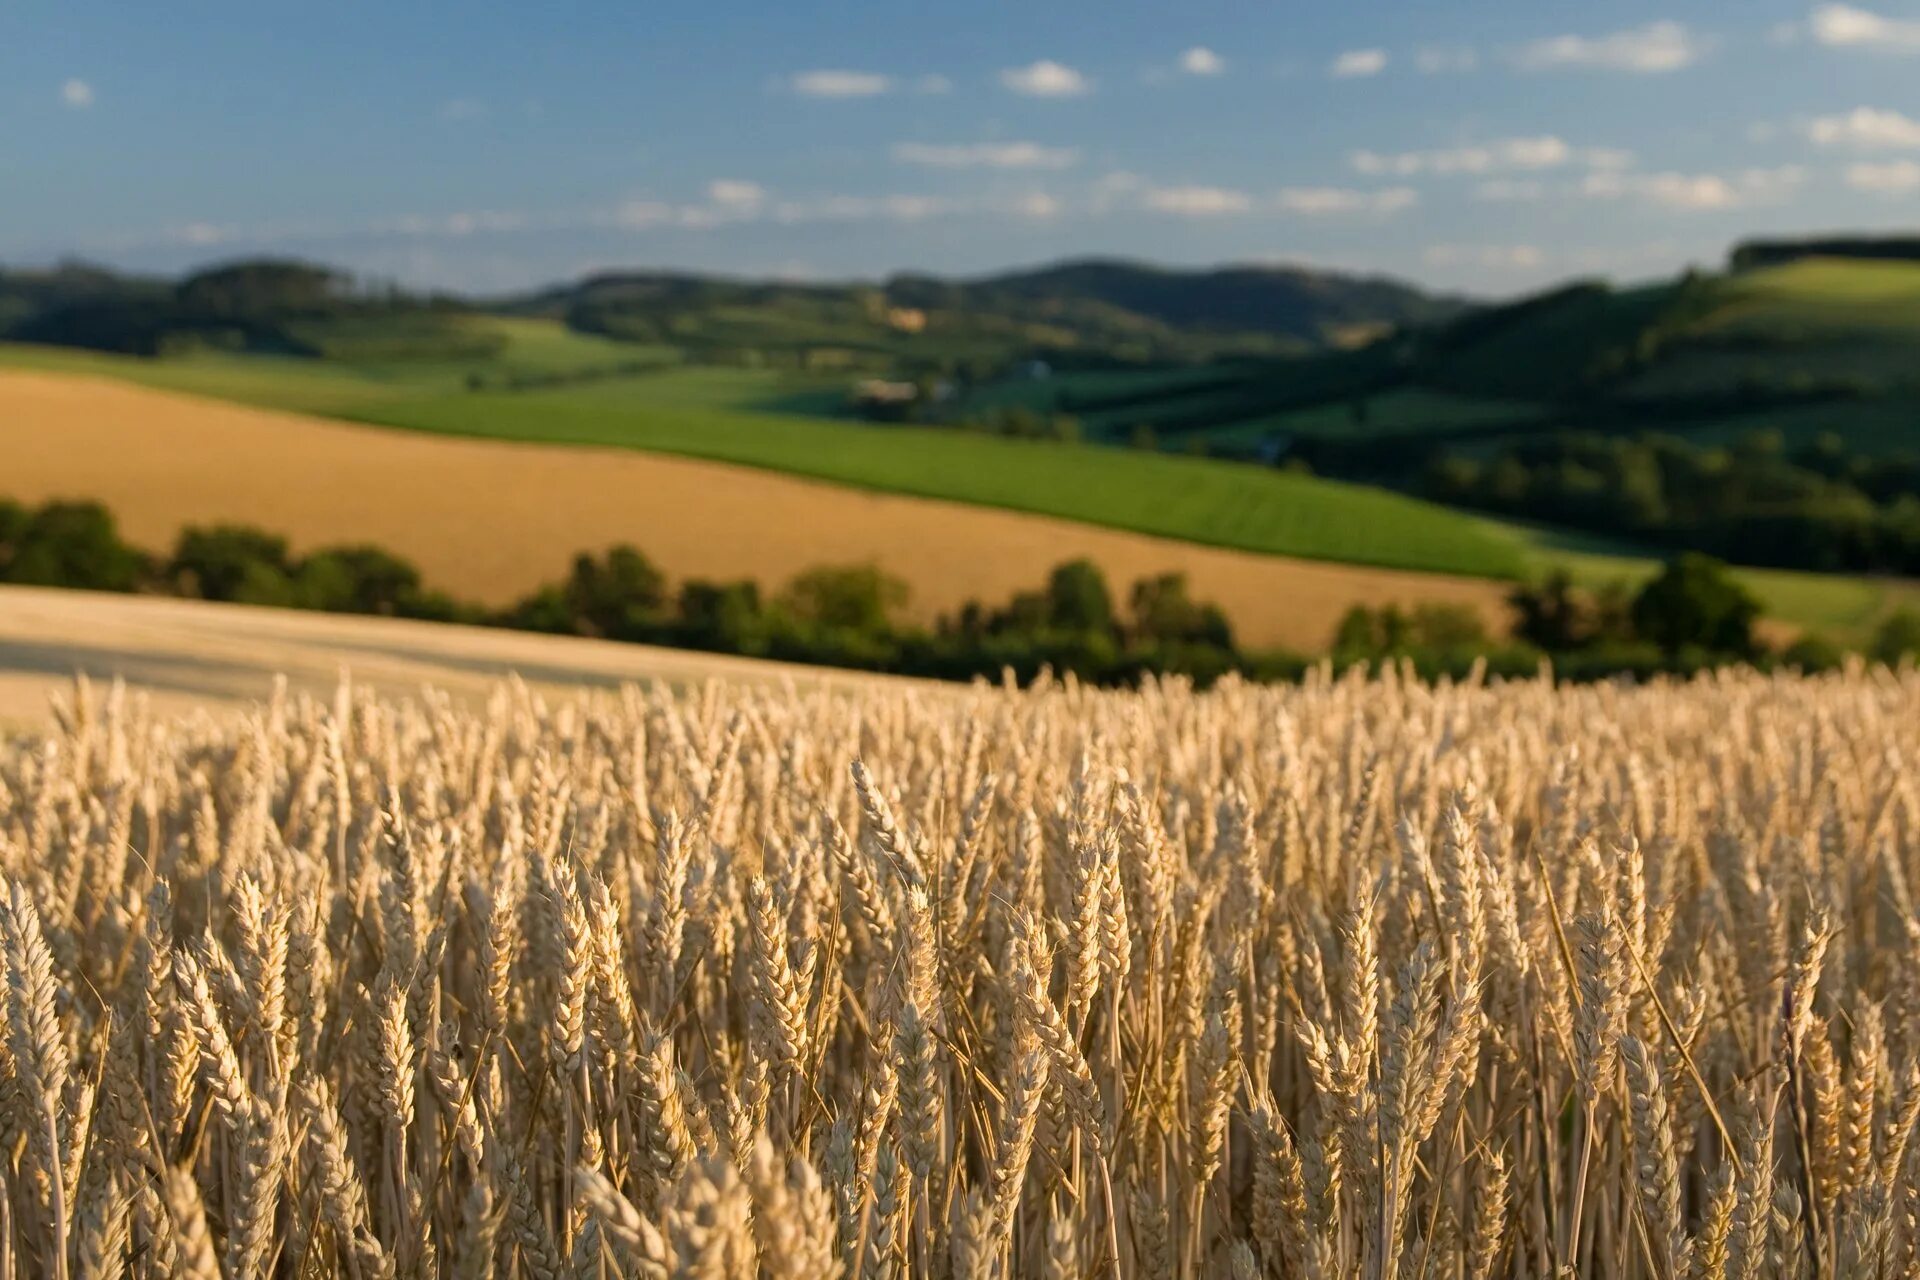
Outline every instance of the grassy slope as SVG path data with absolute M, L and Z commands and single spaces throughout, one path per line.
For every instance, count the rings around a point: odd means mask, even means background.
M 1920 337 L 1920 263 L 1809 258 L 1785 265 L 1732 275 L 1711 283 L 1714 311 L 1696 327 L 1702 331 L 1733 330 L 1791 336 L 1850 336 L 1878 332 Z
M 468 396 L 406 400 L 355 411 L 353 417 L 374 423 L 467 435 L 630 447 L 757 466 L 860 487 L 1030 511 L 1215 545 L 1313 558 L 1488 576 L 1510 576 L 1522 571 L 1521 557 L 1453 512 L 1383 492 L 1223 463 L 1047 443 L 1010 441 L 944 430 L 872 426 L 687 406 L 676 412 L 642 411 L 617 385 L 504 397 Z
M 535 391 L 463 391 L 470 362 L 392 368 L 212 354 L 152 362 L 51 349 L 0 346 L 0 363 L 133 380 L 164 388 L 411 429 L 506 439 L 628 447 L 768 468 L 859 487 L 1025 510 L 1219 546 L 1336 561 L 1494 577 L 1527 576 L 1556 563 L 1571 563 L 1589 580 L 1651 572 L 1651 558 L 1566 545 L 1558 536 L 1455 512 L 1381 491 L 1246 466 L 1126 451 L 1013 441 L 949 431 L 873 426 L 792 415 L 825 407 L 837 391 L 762 371 L 694 367 Z M 1867 580 L 1746 571 L 1772 613 L 1788 621 L 1852 635 L 1884 612 L 1893 593 Z M 565 332 L 547 321 L 487 321 L 502 326 L 508 345 L 485 370 L 600 368 L 645 349 Z
M 1519 576 L 1526 566 L 1514 547 L 1458 513 L 1381 491 L 1218 462 L 993 438 L 944 430 L 873 426 L 764 412 L 808 390 L 766 372 L 695 368 L 532 391 L 463 391 L 454 371 L 440 370 L 401 385 L 363 371 L 308 369 L 284 384 L 277 379 L 286 364 L 213 356 L 158 362 L 14 350 L 9 357 L 52 368 L 132 378 L 166 387 L 398 427 L 480 437 L 635 448 L 761 467 L 866 488 L 1029 511 L 1219 546 L 1301 557 L 1492 577 Z
M 1631 400 L 1695 400 L 1751 391 L 1756 385 L 1860 388 L 1863 396 L 1779 405 L 1703 419 L 1666 417 L 1620 423 L 1626 429 L 1650 426 L 1716 443 L 1757 429 L 1780 428 L 1794 444 L 1831 429 L 1866 452 L 1913 446 L 1920 417 L 1920 264 L 1826 260 L 1807 260 L 1679 285 L 1663 283 L 1612 291 L 1572 289 L 1523 303 L 1510 323 L 1485 323 L 1419 357 L 1416 365 L 1401 364 L 1378 350 L 1318 356 L 1246 375 L 1267 382 L 1266 395 L 1299 408 L 1261 409 L 1259 389 L 1250 396 L 1224 389 L 1183 390 L 1178 380 L 1164 379 L 1165 395 L 1140 397 L 1111 413 L 1088 407 L 1079 415 L 1091 428 L 1106 429 L 1112 421 L 1158 423 L 1224 408 L 1223 420 L 1181 434 L 1218 443 L 1252 443 L 1275 431 L 1341 439 L 1480 430 L 1509 423 L 1519 430 L 1560 417 L 1552 402 L 1613 366 L 1621 369 L 1612 392 Z M 1368 403 L 1367 422 L 1354 422 L 1355 400 Z M 1628 366 L 1656 338 L 1641 369 Z
M 1429 432 L 1440 434 L 1461 430 L 1507 426 L 1521 427 L 1540 421 L 1541 408 L 1529 402 L 1467 396 L 1412 387 L 1398 388 L 1362 398 L 1364 420 L 1355 417 L 1355 400 L 1336 400 L 1206 432 L 1209 440 L 1257 440 L 1274 431 L 1327 439 L 1360 440 L 1374 433 L 1390 433 L 1397 436 Z
M 1920 582 L 1772 569 L 1738 568 L 1735 575 L 1760 599 L 1770 617 L 1850 643 L 1864 642 L 1888 612 L 1900 607 L 1920 607 Z M 1530 575 L 1538 576 L 1558 567 L 1568 570 L 1579 583 L 1592 588 L 1620 581 L 1634 587 L 1658 571 L 1661 561 L 1658 554 L 1630 543 L 1574 531 L 1547 529 L 1485 517 L 1484 526 L 1495 535 L 1512 539 L 1528 561 Z

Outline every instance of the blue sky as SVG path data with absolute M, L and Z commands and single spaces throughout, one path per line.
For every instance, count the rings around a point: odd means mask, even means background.
M 1747 233 L 1920 227 L 1920 0 L 1863 0 L 1863 4 L 1575 4 L 1552 0 L 1320 3 L 1039 0 L 1026 4 L 814 3 L 332 4 L 9 0 L 0 7 L 0 262 L 46 262 L 68 254 L 156 270 L 262 252 L 306 255 L 411 283 L 479 290 L 512 289 L 610 266 L 659 266 L 800 277 L 878 276 L 903 268 L 965 273 L 1094 252 L 1185 264 L 1286 260 L 1397 274 L 1441 286 L 1499 295 L 1578 273 L 1635 278 L 1718 257 Z

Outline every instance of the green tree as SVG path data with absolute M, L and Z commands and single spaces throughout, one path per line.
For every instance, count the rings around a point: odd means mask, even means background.
M 1637 636 L 1654 644 L 1671 657 L 1689 648 L 1710 654 L 1749 657 L 1756 651 L 1752 628 L 1760 613 L 1759 602 L 1731 575 L 1723 563 L 1698 553 L 1685 553 L 1668 562 L 1659 574 L 1642 588 L 1632 603 L 1632 620 Z
M 30 512 L 17 506 L 0 513 L 0 580 L 21 584 L 124 592 L 136 590 L 152 571 L 147 555 L 121 540 L 114 517 L 101 504 L 90 502 L 51 501 Z
M 1103 573 L 1099 567 L 1089 560 L 1082 558 L 1059 565 L 1050 574 L 1046 590 L 1048 622 L 1052 627 L 1070 632 L 1112 633 L 1116 628 L 1112 596 Z
M 303 558 L 293 574 L 293 597 L 301 607 L 334 612 L 396 616 L 418 616 L 425 611 L 426 597 L 419 571 L 414 565 L 378 547 L 350 545 L 320 549 Z
M 285 605 L 293 602 L 292 566 L 287 539 L 249 526 L 222 524 L 210 526 L 189 526 L 180 534 L 166 574 L 178 592 L 208 600 L 244 603 Z
M 1590 638 L 1590 613 L 1575 590 L 1571 576 L 1565 569 L 1555 569 L 1538 583 L 1517 585 L 1508 595 L 1507 602 L 1515 614 L 1515 635 L 1540 649 L 1550 652 L 1563 652 L 1576 648 Z
M 1336 658 L 1345 661 L 1375 656 L 1379 648 L 1377 630 L 1373 613 L 1366 605 L 1354 604 L 1343 614 L 1336 628 L 1332 643 L 1332 651 Z
M 1781 654 L 1781 663 L 1807 674 L 1836 670 L 1844 664 L 1847 651 L 1829 638 L 1814 632 L 1808 632 L 1795 639 Z
M 1920 656 L 1920 612 L 1910 608 L 1900 608 L 1887 616 L 1877 628 L 1870 650 L 1871 656 L 1883 663 L 1894 665 L 1907 658 Z
M 586 553 L 576 556 L 563 592 L 573 631 L 611 639 L 639 640 L 652 636 L 663 623 L 666 600 L 666 577 L 643 553 L 624 543 L 610 548 L 599 560 Z
M 1195 601 L 1190 595 L 1185 574 L 1174 572 L 1143 578 L 1135 583 L 1129 600 L 1135 636 L 1150 642 L 1203 644 L 1229 650 L 1234 647 L 1231 627 L 1221 610 L 1216 605 Z
M 816 568 L 794 578 L 780 600 L 798 622 L 871 636 L 887 635 L 894 629 L 893 614 L 908 602 L 907 585 L 872 565 Z
M 679 625 L 684 642 L 695 647 L 716 651 L 752 654 L 764 653 L 767 642 L 767 621 L 758 586 L 752 580 L 723 583 L 694 580 L 684 583 L 678 595 Z

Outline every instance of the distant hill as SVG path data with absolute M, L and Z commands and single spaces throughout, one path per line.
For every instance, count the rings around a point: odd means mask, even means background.
M 1094 359 L 1157 360 L 1276 353 L 1339 345 L 1402 326 L 1424 324 L 1462 313 L 1468 304 L 1392 280 L 1292 267 L 1252 266 L 1189 270 L 1090 258 L 972 279 L 902 273 L 879 283 L 810 284 L 740 280 L 667 272 L 611 272 L 515 301 L 514 306 L 563 317 L 578 328 L 651 342 L 777 346 L 808 344 L 936 362 L 1001 357 L 1020 347 Z
M 158 355 L 180 350 L 207 349 L 317 357 L 329 355 L 329 331 L 334 325 L 430 318 L 467 310 L 465 303 L 444 296 L 412 294 L 385 286 L 368 286 L 333 268 L 295 260 L 251 259 L 213 266 L 173 280 L 128 274 L 86 264 L 65 264 L 49 270 L 0 270 L 0 339 L 139 355 Z M 415 343 L 422 339 L 418 323 L 410 326 Z
M 1782 264 L 1810 257 L 1842 258 L 1876 260 L 1920 261 L 1920 235 L 1871 236 L 1859 235 L 1792 239 L 1752 240 L 1738 244 L 1730 254 L 1730 265 L 1737 270 Z
M 1185 270 L 1114 259 L 1082 259 L 944 285 L 949 294 L 982 309 L 1021 304 L 1097 303 L 1179 329 L 1219 333 L 1261 333 L 1317 345 L 1347 327 L 1422 324 L 1459 314 L 1467 305 L 1462 299 L 1434 295 L 1397 280 L 1325 271 L 1292 265 L 1254 265 Z M 910 302 L 922 288 L 941 289 L 941 282 L 901 276 L 888 283 L 888 294 Z
M 1829 239 L 1743 245 L 1733 256 L 1740 269 L 1620 287 L 1598 280 L 1573 281 L 1509 302 L 1458 311 L 1423 325 L 1409 323 L 1365 347 L 1219 365 L 1205 375 L 1057 383 L 1041 396 L 1041 407 L 1075 415 L 1086 437 L 1116 442 L 1151 436 L 1162 444 L 1270 458 L 1286 452 L 1329 466 L 1329 450 L 1389 470 L 1417 468 L 1424 454 L 1444 443 L 1511 440 L 1563 428 L 1617 432 L 1663 431 L 1726 444 L 1753 430 L 1780 430 L 1791 447 L 1834 432 L 1862 452 L 1920 448 L 1920 241 Z M 975 402 L 993 403 L 990 387 Z
M 458 324 L 435 326 L 437 319 L 474 311 L 552 317 L 582 332 L 685 350 L 696 357 L 932 370 L 995 365 L 1035 356 L 1090 363 L 1172 362 L 1304 351 L 1363 340 L 1393 329 L 1457 316 L 1468 304 L 1396 281 L 1295 267 L 1250 266 L 1188 271 L 1110 260 L 1082 260 L 967 280 L 905 274 L 877 283 L 800 283 L 654 271 L 610 272 L 504 299 L 478 300 L 364 287 L 342 272 L 312 263 L 263 259 L 222 264 L 173 281 L 76 264 L 43 271 L 0 271 L 0 339 L 148 355 L 195 347 L 322 357 L 342 343 L 358 351 L 391 337 L 397 357 L 460 356 L 465 337 Z

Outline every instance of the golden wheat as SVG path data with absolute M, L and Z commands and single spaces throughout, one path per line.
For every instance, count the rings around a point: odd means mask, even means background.
M 1920 942 L 1912 887 L 1920 869 L 1920 674 L 1858 671 L 1814 680 L 1734 674 L 1633 688 L 1315 678 L 1299 688 L 949 688 L 628 690 L 551 704 L 508 685 L 478 714 L 429 693 L 409 702 L 284 697 L 234 720 L 155 721 L 133 693 L 76 686 L 44 733 L 0 744 L 0 1274 L 93 1276 L 984 1277 L 1905 1277 L 1920 1274 Z

